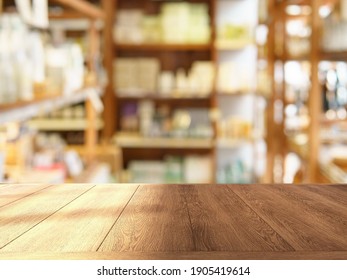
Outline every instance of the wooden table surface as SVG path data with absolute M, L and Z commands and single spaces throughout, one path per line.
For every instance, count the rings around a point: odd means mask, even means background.
M 347 259 L 347 186 L 339 185 L 272 186 L 267 185 L 113 185 L 0 185 L 0 259 Z

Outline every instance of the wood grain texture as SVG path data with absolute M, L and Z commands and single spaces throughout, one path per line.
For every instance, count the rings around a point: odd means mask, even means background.
M 4 185 L 0 186 L 0 208 L 4 206 L 19 200 L 27 196 L 32 194 L 43 190 L 49 187 L 49 185 L 25 184 L 20 184 L 16 185 Z
M 187 252 L 96 252 L 66 253 L 46 253 L 38 252 L 32 253 L 28 252 L 20 253 L 0 253 L 0 260 L 347 260 L 347 251 L 333 251 L 329 252 L 323 251 L 277 252 L 237 252 L 219 251 L 199 252 L 189 251 Z
M 102 242 L 124 208 L 138 187 L 137 185 L 124 185 L 120 186 L 110 185 L 98 185 L 83 195 L 79 197 L 68 205 L 42 222 L 18 239 L 3 248 L 0 252 L 89 252 L 96 251 Z
M 157 251 L 167 252 L 174 251 L 195 251 L 188 213 L 185 202 L 183 186 L 165 185 L 141 185 L 117 222 L 114 226 L 101 246 L 99 251 L 144 251 L 144 252 Z
M 328 205 L 327 201 L 331 201 L 331 198 L 322 196 L 319 200 L 314 200 L 310 198 L 309 194 L 305 195 L 305 187 L 301 187 L 281 186 L 232 186 L 233 191 L 240 197 L 263 219 L 298 251 L 308 251 L 312 250 L 329 251 L 342 251 L 347 250 L 347 233 L 346 204 L 335 208 Z
M 319 199 L 321 198 L 321 196 L 329 198 L 328 200 L 330 203 L 333 202 L 337 203 L 340 205 L 347 205 L 347 185 L 318 185 L 320 186 L 314 185 L 305 185 L 305 190 L 309 192 L 311 196 L 314 196 L 314 194 L 321 195 L 316 198 Z
M 72 185 L 66 186 L 58 185 L 34 194 L 4 207 L 0 208 L 0 249 L 32 228 L 79 196 L 91 189 L 94 186 L 88 185 Z
M 37 186 L 26 186 L 33 192 L 0 208 L 0 259 L 343 259 L 347 260 L 347 185 L 305 185 L 301 186 L 285 185 L 246 185 L 242 186 L 202 185 L 116 185 L 81 185 Z M 20 186 L 1 186 L 0 194 L 11 194 L 8 189 L 13 190 L 13 197 L 22 193 Z
M 197 251 L 291 251 L 294 249 L 248 206 L 236 195 L 233 193 L 232 188 L 224 186 L 206 186 L 193 186 L 185 187 L 185 195 L 190 215 L 195 243 Z

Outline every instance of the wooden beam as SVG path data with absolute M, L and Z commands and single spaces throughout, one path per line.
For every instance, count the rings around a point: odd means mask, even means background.
M 216 44 L 215 43 L 217 39 L 217 18 L 216 20 L 217 12 L 217 0 L 210 0 L 210 7 L 211 29 L 211 34 L 210 53 L 210 58 L 215 68 L 215 72 L 217 73 L 219 54 L 216 48 Z M 217 110 L 219 110 L 217 92 L 217 81 L 216 74 L 213 83 L 213 88 L 210 99 L 210 108 L 213 112 L 218 114 Z M 218 163 L 218 154 L 216 145 L 215 144 L 211 152 L 211 156 L 213 180 L 216 184 L 217 181 Z M 216 140 L 218 137 L 218 126 L 217 124 L 218 120 L 214 118 L 213 123 L 214 139 Z
M 115 55 L 113 51 L 114 42 L 113 41 L 113 33 L 114 16 L 116 8 L 117 2 L 108 0 L 103 0 L 102 3 L 103 8 L 106 14 L 106 18 L 103 38 L 104 40 L 104 65 L 107 72 L 108 78 L 108 84 L 105 91 L 103 98 L 104 106 L 104 114 L 103 116 L 105 125 L 103 132 L 103 140 L 107 141 L 111 139 L 115 131 L 116 127 L 117 117 L 116 119 L 117 114 L 116 110 L 117 106 L 117 100 L 114 93 L 113 68 L 113 62 L 115 58 Z
M 319 141 L 320 129 L 321 103 L 320 89 L 318 75 L 319 54 L 320 36 L 319 34 L 321 21 L 319 17 L 319 8 L 322 1 L 316 0 L 312 0 L 312 24 L 311 47 L 311 89 L 309 97 L 309 112 L 311 120 L 309 128 L 309 168 L 308 173 L 309 177 L 308 180 L 312 183 L 316 181 L 316 177 L 318 173 L 318 167 L 320 140 Z
M 268 70 L 269 76 L 271 80 L 271 92 L 270 96 L 268 100 L 267 109 L 267 113 L 266 117 L 267 125 L 266 139 L 267 145 L 267 165 L 265 177 L 264 179 L 265 183 L 274 183 L 274 164 L 276 152 L 276 126 L 274 120 L 274 109 L 276 88 L 275 81 L 275 22 L 276 24 L 275 9 L 276 4 L 275 0 L 268 0 L 268 6 L 269 16 L 271 16 L 271 19 L 269 23 L 268 42 L 268 55 Z
M 82 13 L 87 16 L 96 19 L 105 19 L 105 14 L 103 10 L 92 4 L 82 0 L 52 0 L 52 2 L 54 2 L 70 8 L 77 11 Z
M 52 19 L 82 19 L 86 17 L 81 13 L 76 11 L 72 11 L 68 10 L 69 11 L 64 10 L 64 11 L 57 13 L 49 13 L 49 18 Z
M 97 146 L 98 142 L 97 119 L 97 113 L 91 101 L 87 99 L 86 104 L 86 110 L 88 127 L 85 132 L 85 143 L 87 151 L 87 159 L 89 163 L 93 161 L 95 148 Z M 95 73 L 96 69 L 95 61 L 97 60 L 97 54 L 99 53 L 100 45 L 99 39 L 100 35 L 97 30 L 95 25 L 95 21 L 92 21 L 91 25 L 89 29 L 89 57 L 88 66 L 90 73 Z

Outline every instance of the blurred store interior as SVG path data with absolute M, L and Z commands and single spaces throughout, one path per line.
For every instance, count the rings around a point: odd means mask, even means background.
M 230 184 L 285 183 L 347 183 L 347 0 L 183 0 L 124 0 L 18 1 L 0 0 L 0 182 L 57 184 L 64 183 L 207 183 Z

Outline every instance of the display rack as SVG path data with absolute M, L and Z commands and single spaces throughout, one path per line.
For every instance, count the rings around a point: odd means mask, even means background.
M 114 137 L 115 143 L 123 149 L 123 168 L 127 168 L 127 163 L 132 159 L 140 158 L 153 159 L 162 159 L 163 155 L 170 153 L 175 155 L 204 154 L 210 156 L 212 163 L 212 169 L 215 176 L 212 181 L 217 181 L 218 149 L 242 149 L 244 145 L 255 145 L 255 139 L 218 139 L 217 123 L 219 119 L 221 98 L 242 98 L 246 96 L 252 96 L 256 95 L 256 90 L 237 91 L 230 94 L 217 91 L 216 80 L 212 91 L 207 96 L 193 95 L 175 95 L 166 97 L 160 96 L 155 92 L 139 94 L 125 94 L 116 90 L 114 78 L 118 73 L 114 73 L 113 63 L 120 57 L 155 57 L 165 64 L 165 69 L 175 70 L 175 64 L 188 65 L 195 60 L 208 60 L 212 62 L 216 69 L 219 63 L 219 53 L 237 52 L 245 49 L 255 43 L 249 42 L 240 44 L 222 45 L 217 44 L 217 14 L 218 0 L 205 0 L 197 2 L 207 4 L 209 11 L 211 34 L 210 42 L 201 44 L 184 43 L 180 44 L 154 43 L 133 43 L 115 42 L 113 28 L 115 21 L 115 16 L 120 9 L 132 9 L 145 10 L 151 14 L 156 13 L 162 2 L 146 1 L 141 2 L 133 1 L 111 1 L 103 0 L 103 7 L 106 13 L 105 36 L 105 64 L 110 82 L 104 95 L 105 107 L 103 136 L 106 140 Z M 124 104 L 130 102 L 139 102 L 144 100 L 154 102 L 156 106 L 164 104 L 171 108 L 205 108 L 209 110 L 214 133 L 212 139 L 146 138 L 139 136 L 124 136 L 124 132 L 120 128 L 120 112 Z M 156 149 L 152 154 L 147 149 Z M 196 3 L 188 0 L 187 2 Z M 252 111 L 253 107 L 248 109 Z
M 114 75 L 113 62 L 120 57 L 131 57 L 136 57 L 143 56 L 147 57 L 156 56 L 162 62 L 163 57 L 174 56 L 179 53 L 185 56 L 197 54 L 209 60 L 214 61 L 215 48 L 213 43 L 215 36 L 214 15 L 215 1 L 201 1 L 208 4 L 211 17 L 212 30 L 211 43 L 197 44 L 181 44 L 151 43 L 135 44 L 118 42 L 114 42 L 113 33 L 113 27 L 115 20 L 115 15 L 120 8 L 141 9 L 146 6 L 157 7 L 161 3 L 141 3 L 134 1 L 103 1 L 103 5 L 106 12 L 105 41 L 106 48 L 105 55 L 106 66 L 109 78 L 111 82 L 106 91 L 105 96 L 106 103 L 104 119 L 105 124 L 103 138 L 110 139 L 116 134 L 114 139 L 116 144 L 123 149 L 124 166 L 133 156 L 135 151 L 139 158 L 145 158 L 148 153 L 148 149 L 160 149 L 160 153 L 152 153 L 149 159 L 161 159 L 164 154 L 170 150 L 177 154 L 201 153 L 208 154 L 214 154 L 215 148 L 213 144 L 213 139 L 185 139 L 163 138 L 144 138 L 140 136 L 124 134 L 120 129 L 119 117 L 123 104 L 130 102 L 139 102 L 145 100 L 149 100 L 157 105 L 164 104 L 172 108 L 211 108 L 216 105 L 215 98 L 215 93 L 211 92 L 208 96 L 187 95 L 183 96 L 179 95 L 159 96 L 156 92 L 138 95 L 138 94 L 125 95 L 120 92 L 115 92 L 116 85 L 113 80 Z M 172 68 L 171 62 L 166 61 L 168 68 Z M 175 57 L 182 62 L 183 58 Z M 215 163 L 211 168 L 215 169 Z
M 20 122 L 28 120 L 34 117 L 76 104 L 87 101 L 91 92 L 94 94 L 101 95 L 102 93 L 102 89 L 93 87 L 81 90 L 66 96 L 48 96 L 40 98 L 36 98 L 30 101 L 23 101 L 7 104 L 0 105 L 0 125 L 3 125 L 9 122 Z
M 80 129 L 85 131 L 85 148 L 87 152 L 86 160 L 91 163 L 94 159 L 94 151 L 98 141 L 98 131 L 102 124 L 97 118 L 96 108 L 93 105 L 93 99 L 97 98 L 103 94 L 103 88 L 95 83 L 88 80 L 86 83 L 86 87 L 78 91 L 69 93 L 69 95 L 49 95 L 48 92 L 46 96 L 27 101 L 21 101 L 9 104 L 0 104 L 0 125 L 5 125 L 11 122 L 20 122 L 27 121 L 36 116 L 41 116 L 45 113 L 49 113 L 55 110 L 83 102 L 85 102 L 86 112 L 86 119 L 83 124 L 79 123 L 74 129 Z M 79 14 L 80 17 L 88 18 L 90 22 L 90 26 L 88 30 L 89 43 L 90 45 L 87 60 L 87 64 L 89 73 L 89 77 L 94 77 L 90 80 L 95 80 L 96 74 L 95 64 L 98 51 L 98 44 L 100 40 L 100 35 L 96 29 L 96 21 L 105 20 L 105 14 L 103 10 L 95 5 L 83 0 L 55 0 L 48 3 L 56 5 L 62 6 L 74 15 Z M 1 0 L 0 13 L 2 10 L 2 4 L 6 4 Z M 56 128 L 61 129 L 58 127 L 51 127 L 50 129 Z M 63 129 L 69 129 L 64 127 Z
M 322 108 L 321 87 L 318 74 L 319 70 L 319 65 L 321 61 L 347 61 L 346 51 L 326 51 L 321 48 L 322 24 L 322 19 L 320 15 L 320 8 L 324 5 L 329 5 L 332 11 L 339 1 L 332 0 L 322 0 L 318 1 L 310 0 L 300 1 L 269 1 L 269 8 L 270 14 L 274 13 L 273 21 L 270 26 L 269 41 L 269 62 L 272 74 L 273 94 L 271 103 L 274 109 L 274 105 L 279 100 L 286 108 L 285 89 L 285 81 L 283 80 L 281 86 L 276 86 L 275 73 L 275 64 L 278 63 L 282 64 L 282 72 L 285 76 L 284 64 L 289 61 L 307 61 L 310 65 L 310 85 L 309 95 L 307 103 L 309 120 L 309 124 L 306 130 L 300 131 L 301 135 L 307 138 L 307 143 L 304 145 L 295 139 L 302 139 L 299 134 L 293 137 L 288 137 L 284 132 L 284 122 L 286 117 L 283 109 L 283 121 L 277 125 L 274 120 L 274 110 L 271 112 L 270 125 L 273 128 L 268 130 L 274 135 L 278 135 L 276 140 L 269 139 L 268 146 L 273 148 L 271 153 L 270 162 L 274 162 L 273 158 L 279 154 L 283 159 L 288 152 L 294 152 L 301 160 L 305 170 L 303 177 L 301 181 L 310 183 L 326 181 L 337 182 L 341 179 L 341 170 L 338 171 L 334 166 L 321 166 L 319 157 L 322 143 L 327 143 L 327 138 L 331 141 L 342 141 L 333 136 L 329 137 L 321 137 L 321 129 L 322 125 L 329 126 L 343 121 L 330 121 L 322 116 Z M 287 21 L 294 18 L 298 19 L 306 18 L 310 23 L 311 28 L 310 43 L 310 52 L 306 55 L 293 56 L 288 53 L 286 44 L 288 41 L 286 26 Z M 308 6 L 310 9 L 310 14 L 303 16 L 291 16 L 286 13 L 286 8 L 290 5 Z M 283 32 L 275 32 L 281 28 Z M 329 171 L 333 170 L 330 177 Z M 278 49 L 283 50 L 276 53 Z

